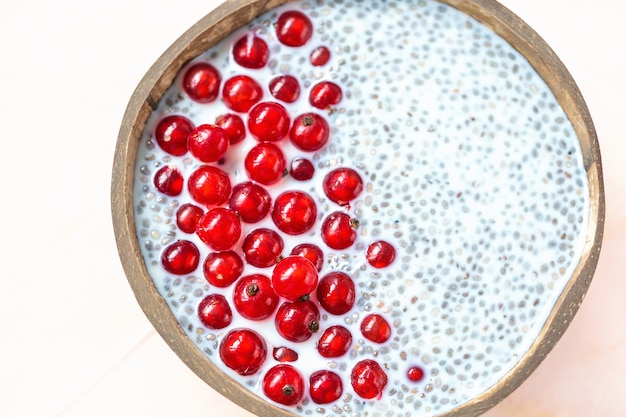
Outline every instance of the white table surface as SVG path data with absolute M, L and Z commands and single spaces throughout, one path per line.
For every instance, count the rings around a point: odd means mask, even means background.
M 135 300 L 119 262 L 111 224 L 109 191 L 113 154 L 121 119 L 131 93 L 151 64 L 185 30 L 220 3 L 216 0 L 167 2 L 159 0 L 96 2 L 64 0 L 0 0 L 0 179 L 2 218 L 0 260 L 0 416 L 106 417 L 115 416 L 252 416 L 213 391 L 180 361 L 150 325 Z M 620 417 L 626 414 L 626 240 L 626 56 L 623 42 L 626 38 L 626 2 L 617 0 L 507 0 L 502 2 L 530 24 L 555 50 L 575 78 L 593 115 L 602 150 L 607 200 L 605 241 L 597 272 L 583 305 L 564 337 L 540 367 L 517 391 L 486 415 L 490 417 Z

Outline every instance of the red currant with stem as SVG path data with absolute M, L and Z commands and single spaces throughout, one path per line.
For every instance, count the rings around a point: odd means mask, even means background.
M 245 169 L 248 176 L 252 180 L 265 185 L 269 185 L 277 183 L 285 174 L 286 161 L 283 152 L 273 143 L 264 142 L 258 144 L 251 149 L 246 156 L 244 162 Z
M 228 137 L 230 145 L 233 145 L 242 141 L 245 137 L 246 132 L 244 123 L 241 117 L 236 114 L 231 113 L 227 113 L 220 116 L 216 118 L 215 124 L 225 130 Z
M 321 277 L 317 290 L 317 295 L 318 301 L 323 308 L 330 313 L 336 315 L 344 314 L 351 310 L 354 305 L 356 297 L 356 292 L 354 283 L 351 277 L 347 274 L 341 271 L 333 271 Z
M 289 173 L 295 179 L 299 181 L 305 181 L 311 179 L 315 173 L 315 169 L 311 161 L 307 159 L 301 157 L 297 157 L 292 160 Z
M 279 141 L 285 137 L 289 131 L 290 119 L 287 110 L 281 104 L 274 102 L 262 102 L 257 104 L 250 110 L 248 120 L 248 128 L 252 136 L 256 139 L 262 142 L 274 142 Z
M 284 302 L 279 308 L 275 316 L 275 326 L 279 334 L 288 341 L 295 342 L 303 342 L 309 339 L 313 334 L 319 330 L 319 311 L 314 303 L 310 300 L 300 300 L 293 302 Z
M 317 207 L 312 197 L 307 193 L 300 191 L 286 191 L 278 196 L 275 201 L 271 212 L 271 216 L 278 229 L 290 235 L 296 235 L 304 233 L 313 227 L 317 218 Z
M 225 105 L 232 110 L 238 112 L 247 112 L 251 107 L 262 99 L 263 95 L 262 87 L 251 77 L 244 75 L 236 75 L 225 81 L 223 86 L 222 95 Z
M 184 178 L 178 168 L 172 165 L 165 165 L 156 172 L 154 178 L 154 184 L 156 189 L 163 194 L 170 196 L 177 196 L 181 194 L 184 184 Z
M 323 188 L 325 193 L 330 200 L 342 206 L 348 205 L 353 200 L 359 196 L 363 189 L 363 183 L 361 177 L 354 169 L 347 167 L 341 167 L 331 171 L 323 178 Z
M 206 326 L 212 329 L 221 329 L 230 325 L 232 321 L 232 311 L 227 301 L 223 295 L 217 294 L 210 294 L 201 301 L 198 307 L 198 315 L 202 323 Z
M 302 399 L 304 395 L 304 381 L 298 370 L 292 366 L 287 364 L 279 364 L 269 369 L 265 375 L 262 383 L 263 391 L 268 398 L 278 403 L 289 406 L 298 404 Z
M 378 314 L 370 314 L 365 317 L 361 323 L 360 328 L 361 332 L 365 338 L 376 343 L 385 343 L 391 336 L 391 327 L 385 318 Z
M 334 372 L 327 370 L 320 370 L 311 374 L 309 380 L 309 390 L 312 401 L 318 404 L 327 404 L 335 401 L 339 399 L 343 392 L 343 385 L 341 377 Z
M 302 256 L 309 260 L 315 267 L 318 272 L 320 272 L 323 266 L 324 259 L 324 255 L 321 249 L 317 245 L 313 244 L 303 243 L 295 246 L 291 251 L 290 255 L 297 256 Z
M 259 371 L 266 359 L 267 355 L 267 347 L 263 338 L 255 331 L 248 329 L 233 329 L 227 334 L 223 338 L 219 346 L 219 351 L 220 357 L 224 364 L 242 376 L 252 375 Z
M 185 117 L 178 115 L 171 115 L 162 119 L 157 125 L 155 131 L 155 138 L 158 145 L 166 152 L 175 156 L 182 156 L 188 151 L 187 143 L 188 135 L 194 128 L 193 122 Z
M 188 146 L 189 150 L 193 156 L 202 162 L 208 163 L 217 161 L 225 155 L 228 149 L 230 141 L 227 132 L 217 125 L 203 124 L 194 129 L 188 136 Z
M 287 256 L 278 262 L 274 268 L 272 275 L 272 285 L 277 294 L 285 298 L 290 301 L 295 301 L 310 294 L 316 288 L 318 281 L 318 274 L 315 266 L 307 258 L 299 256 Z
M 243 254 L 246 260 L 250 265 L 261 268 L 273 266 L 278 262 L 284 247 L 283 240 L 277 232 L 268 228 L 260 228 L 252 231 L 246 236 L 243 242 L 242 247 Z
M 330 248 L 339 250 L 348 248 L 353 244 L 357 237 L 356 228 L 358 228 L 358 222 L 356 219 L 352 219 L 347 213 L 337 211 L 330 214 L 323 220 L 321 231 L 322 239 Z
M 230 251 L 214 252 L 210 253 L 205 259 L 203 266 L 204 277 L 210 284 L 220 288 L 228 287 L 239 278 L 243 271 L 244 267 L 242 259 L 236 252 L 229 250 Z
M 352 344 L 352 335 L 348 329 L 340 325 L 335 325 L 327 328 L 317 342 L 317 349 L 321 356 L 328 358 L 333 358 L 340 357 L 347 353 Z
M 298 360 L 298 353 L 293 350 L 283 346 L 274 348 L 273 353 L 273 357 L 276 361 L 281 362 L 294 362 Z
M 184 74 L 182 83 L 183 89 L 189 96 L 193 100 L 200 103 L 208 103 L 216 100 L 219 94 L 219 89 L 221 81 L 221 76 L 218 70 L 210 64 L 205 62 L 199 62 L 189 67 Z
M 214 250 L 219 251 L 224 251 L 232 248 L 239 239 L 241 234 L 241 223 L 239 218 L 235 212 L 229 209 L 221 207 L 216 207 L 206 212 L 200 219 L 196 229 L 196 233 L 201 240 Z
M 388 242 L 379 240 L 371 243 L 368 247 L 366 251 L 366 259 L 368 263 L 372 266 L 376 268 L 383 268 L 389 265 L 394 261 L 395 257 L 395 248 Z
M 166 271 L 176 275 L 183 275 L 191 273 L 197 268 L 200 258 L 199 250 L 193 242 L 185 240 L 179 240 L 167 246 L 164 250 L 161 256 L 161 262 L 163 267 Z
M 381 399 L 384 388 L 387 384 L 387 375 L 376 361 L 370 359 L 366 359 L 357 363 L 354 367 L 351 373 L 351 384 L 355 392 L 361 397 L 365 399 L 370 399 L 374 398 Z
M 296 117 L 289 133 L 291 141 L 295 147 L 303 151 L 310 152 L 316 151 L 322 148 L 329 140 L 330 129 L 326 120 L 318 114 L 314 113 L 305 113 Z
M 188 187 L 191 197 L 197 202 L 206 206 L 221 205 L 227 200 L 231 192 L 231 186 L 230 179 L 227 173 L 217 167 L 206 165 L 198 168 L 191 174 L 188 180 Z
M 331 54 L 329 49 L 325 46 L 319 46 L 312 51 L 310 55 L 310 61 L 313 66 L 322 66 L 328 63 Z
M 263 219 L 269 212 L 271 205 L 271 197 L 267 190 L 261 186 L 252 182 L 245 182 L 234 185 L 229 202 L 229 207 L 238 213 L 242 221 L 246 223 L 255 223 Z
M 341 87 L 334 83 L 329 81 L 322 81 L 312 87 L 309 96 L 309 103 L 314 107 L 324 110 L 330 109 L 341 101 L 343 96 Z
M 264 67 L 267 63 L 269 58 L 269 49 L 266 42 L 262 39 L 250 33 L 240 38 L 234 45 L 232 53 L 235 61 L 244 68 L 257 69 Z
M 278 305 L 279 298 L 272 287 L 271 281 L 267 276 L 260 274 L 252 274 L 243 277 L 236 282 L 233 293 L 233 300 L 236 310 L 244 317 L 251 320 L 262 320 L 272 315 Z
M 176 214 L 176 221 L 178 228 L 182 231 L 186 233 L 194 233 L 196 228 L 197 223 L 200 218 L 204 213 L 203 209 L 193 204 L 189 203 L 185 203 L 178 208 Z
M 293 103 L 300 97 L 300 86 L 298 80 L 294 77 L 290 75 L 281 75 L 272 79 L 269 84 L 269 90 L 271 95 L 277 99 L 287 103 Z
M 421 367 L 417 366 L 411 366 L 407 371 L 407 375 L 408 379 L 412 382 L 417 382 L 421 381 L 424 377 L 424 371 Z
M 298 47 L 303 45 L 313 36 L 313 25 L 310 19 L 302 12 L 291 10 L 283 13 L 279 16 L 275 27 L 277 39 L 286 46 Z

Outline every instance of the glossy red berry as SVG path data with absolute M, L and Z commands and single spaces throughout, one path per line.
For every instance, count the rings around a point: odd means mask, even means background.
M 315 173 L 315 169 L 311 161 L 307 159 L 299 157 L 297 157 L 292 160 L 289 173 L 295 179 L 299 181 L 305 181 L 311 179 Z
M 179 240 L 167 246 L 164 250 L 161 257 L 161 262 L 163 267 L 166 271 L 176 275 L 184 275 L 194 272 L 199 263 L 200 257 L 199 251 L 195 244 L 190 241 L 184 240 Z
M 309 380 L 309 391 L 312 401 L 318 404 L 326 404 L 331 403 L 339 399 L 343 392 L 343 385 L 341 377 L 334 372 L 327 370 L 320 370 L 311 374 Z
M 292 366 L 287 364 L 279 364 L 269 369 L 262 381 L 263 391 L 268 398 L 277 403 L 290 406 L 298 404 L 302 399 L 304 395 L 304 381 L 298 370 Z
M 193 100 L 200 103 L 207 103 L 216 100 L 219 94 L 219 89 L 221 81 L 221 76 L 218 70 L 209 63 L 201 62 L 189 67 L 185 72 L 183 79 L 183 89 L 189 96 Z
M 293 103 L 300 97 L 300 86 L 298 80 L 294 77 L 290 75 L 281 75 L 272 79 L 269 84 L 269 90 L 272 96 L 281 101 L 288 103 Z
M 227 132 L 217 125 L 203 124 L 196 127 L 188 136 L 188 148 L 192 155 L 199 160 L 206 163 L 218 161 L 225 155 L 228 149 L 230 141 Z
M 264 142 L 256 145 L 249 151 L 245 158 L 244 164 L 247 175 L 252 180 L 265 185 L 269 185 L 277 183 L 286 173 L 285 170 L 286 162 L 283 152 L 275 144 Z
M 198 315 L 202 323 L 206 326 L 212 329 L 221 329 L 230 325 L 232 321 L 232 311 L 225 297 L 219 294 L 210 294 L 201 301 L 198 308 Z
M 267 276 L 260 274 L 252 274 L 240 278 L 235 285 L 233 292 L 233 300 L 236 310 L 245 318 L 252 320 L 261 320 L 267 318 L 275 311 L 279 301 L 279 298 L 272 287 L 271 281 Z
M 176 214 L 176 224 L 180 230 L 186 233 L 194 233 L 196 228 L 197 223 L 200 218 L 204 213 L 203 209 L 193 204 L 189 203 L 185 203 L 178 208 Z
M 154 178 L 154 184 L 156 189 L 163 194 L 170 196 L 177 196 L 181 194 L 184 184 L 184 178 L 178 168 L 172 165 L 165 165 L 156 172 Z
M 350 217 L 347 213 L 341 212 L 333 212 L 324 219 L 322 226 L 321 233 L 323 241 L 331 248 L 340 250 L 350 247 L 354 242 L 356 240 L 357 234 L 355 229 L 358 227 L 358 221 Z
M 319 109 L 326 110 L 330 109 L 341 101 L 343 96 L 341 87 L 334 83 L 329 81 L 322 81 L 312 87 L 309 97 L 309 103 L 313 106 Z
M 412 382 L 417 382 L 421 381 L 424 377 L 424 371 L 421 367 L 417 366 L 411 366 L 407 371 L 407 375 L 408 379 Z
M 244 68 L 257 69 L 264 67 L 267 63 L 269 58 L 269 49 L 267 43 L 262 39 L 250 33 L 240 38 L 234 45 L 232 53 L 235 61 Z
M 255 223 L 263 219 L 269 212 L 271 205 L 271 198 L 267 190 L 261 186 L 252 182 L 246 182 L 238 184 L 233 187 L 231 196 L 229 202 L 229 207 L 238 213 L 242 221 L 246 223 Z
M 259 141 L 264 142 L 274 142 L 279 141 L 285 137 L 289 131 L 290 121 L 289 115 L 286 109 L 281 104 L 274 102 L 262 102 L 257 104 L 250 110 L 248 120 L 248 128 L 252 136 Z
M 279 308 L 275 316 L 275 326 L 279 334 L 288 341 L 295 342 L 303 342 L 309 339 L 313 334 L 319 330 L 319 311 L 314 303 L 310 300 L 301 300 L 293 302 L 285 302 Z
M 231 145 L 241 142 L 245 137 L 246 132 L 244 123 L 241 117 L 232 113 L 228 113 L 217 117 L 215 124 L 225 130 L 229 139 L 230 146 Z
M 370 314 L 365 317 L 361 323 L 360 328 L 361 332 L 365 338 L 376 343 L 385 343 L 391 336 L 391 327 L 385 318 L 378 314 Z
M 296 235 L 304 233 L 312 228 L 317 218 L 317 207 L 312 197 L 307 193 L 300 191 L 286 191 L 276 198 L 271 212 L 271 216 L 276 226 L 282 231 L 291 235 Z
M 239 239 L 241 234 L 241 223 L 236 213 L 232 210 L 221 207 L 216 207 L 208 211 L 199 220 L 196 230 L 198 237 L 212 249 L 218 251 L 223 251 L 231 249 Z
M 323 308 L 330 313 L 336 315 L 344 314 L 351 310 L 354 305 L 356 297 L 356 292 L 354 283 L 351 277 L 347 274 L 341 271 L 332 271 L 325 275 L 319 280 L 319 284 L 317 290 L 317 295 L 318 301 Z
M 319 46 L 312 51 L 310 55 L 310 61 L 313 66 L 322 66 L 328 63 L 331 54 L 329 49 L 325 46 Z
M 363 189 L 363 182 L 358 172 L 351 168 L 345 167 L 341 167 L 332 170 L 324 177 L 323 184 L 323 188 L 326 195 L 330 200 L 342 206 L 348 205 L 352 201 L 359 196 Z
M 295 47 L 303 46 L 313 35 L 313 25 L 310 19 L 303 13 L 298 11 L 293 10 L 291 11 L 286 11 L 279 16 L 275 27 L 278 40 L 285 45 Z
M 265 228 L 260 228 L 252 231 L 246 236 L 243 242 L 242 247 L 243 254 L 246 260 L 250 265 L 261 268 L 273 266 L 278 262 L 284 247 L 283 240 L 278 233 L 271 229 Z
M 220 357 L 226 366 L 232 369 L 239 374 L 245 376 L 254 374 L 259 371 L 267 356 L 267 347 L 265 341 L 259 334 L 252 330 L 246 329 L 235 329 L 227 333 L 220 344 L 219 349 Z
M 321 356 L 328 358 L 334 358 L 342 356 L 348 352 L 352 345 L 352 335 L 348 329 L 340 325 L 334 325 L 325 330 L 317 343 L 317 349 Z
M 188 118 L 178 115 L 171 115 L 162 119 L 157 125 L 155 131 L 155 138 L 158 145 L 166 152 L 175 156 L 183 156 L 187 151 L 187 141 L 189 133 L 194 129 L 194 124 Z
M 262 99 L 263 95 L 262 87 L 251 77 L 244 75 L 236 75 L 225 81 L 223 86 L 222 95 L 225 105 L 232 110 L 239 112 L 247 112 L 251 107 Z
M 371 243 L 368 247 L 366 251 L 366 259 L 369 264 L 376 268 L 383 268 L 389 265 L 394 261 L 395 257 L 395 248 L 388 242 L 379 240 Z
M 190 176 L 188 180 L 188 187 L 191 197 L 197 202 L 206 206 L 221 205 L 227 200 L 231 192 L 231 186 L 230 179 L 227 173 L 215 166 L 202 166 L 195 170 Z
M 274 348 L 273 353 L 273 358 L 277 361 L 282 363 L 287 362 L 294 362 L 298 360 L 298 353 L 293 350 L 283 346 Z
M 240 277 L 244 268 L 243 262 L 240 256 L 236 252 L 228 250 L 230 251 L 214 252 L 210 253 L 205 259 L 203 266 L 203 272 L 206 279 L 210 284 L 220 288 L 228 287 Z
M 370 399 L 374 398 L 379 399 L 382 397 L 383 391 L 387 383 L 387 375 L 376 361 L 370 359 L 366 359 L 357 363 L 354 367 L 351 373 L 351 384 L 355 392 L 361 397 L 365 399 Z
M 330 129 L 326 120 L 321 116 L 315 113 L 306 113 L 296 117 L 289 134 L 291 141 L 295 147 L 303 151 L 310 152 L 316 151 L 322 148 L 329 140 Z
M 274 268 L 272 275 L 272 285 L 277 294 L 285 298 L 290 301 L 295 301 L 313 292 L 317 285 L 318 281 L 318 274 L 314 264 L 305 257 L 299 256 L 287 256 L 278 262 Z
M 309 260 L 315 267 L 319 273 L 323 267 L 324 255 L 321 249 L 317 245 L 313 244 L 303 243 L 295 246 L 291 251 L 290 255 L 297 256 L 302 256 Z

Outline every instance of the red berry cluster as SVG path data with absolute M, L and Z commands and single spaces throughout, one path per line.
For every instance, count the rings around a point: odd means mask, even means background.
M 232 301 L 217 293 L 208 294 L 198 305 L 198 315 L 204 325 L 212 329 L 225 329 L 231 324 L 234 311 L 247 320 L 258 321 L 273 318 L 276 330 L 285 340 L 298 343 L 306 341 L 319 331 L 316 349 L 323 358 L 335 358 L 346 354 L 352 345 L 352 333 L 338 324 L 321 330 L 319 306 L 332 315 L 344 315 L 353 308 L 356 297 L 355 283 L 346 272 L 331 271 L 319 278 L 324 262 L 324 250 L 312 243 L 298 244 L 284 257 L 285 244 L 281 235 L 302 235 L 314 228 L 318 218 L 318 207 L 313 197 L 304 191 L 288 189 L 272 199 L 270 190 L 288 174 L 297 182 L 313 178 L 315 168 L 305 154 L 294 158 L 287 169 L 287 161 L 281 145 L 287 141 L 304 153 L 319 151 L 329 142 L 330 126 L 321 111 L 331 112 L 342 99 L 342 88 L 330 81 L 322 81 L 309 88 L 310 111 L 293 117 L 282 103 L 292 103 L 300 98 L 301 88 L 297 79 L 288 74 L 276 76 L 265 86 L 250 76 L 237 74 L 223 80 L 219 71 L 209 63 L 199 62 L 188 67 L 182 77 L 182 90 L 197 103 L 211 103 L 219 99 L 233 112 L 219 115 L 213 124 L 196 125 L 183 115 L 169 115 L 158 122 L 154 134 L 157 144 L 166 152 L 174 156 L 190 155 L 201 164 L 186 177 L 174 163 L 163 166 L 156 173 L 153 186 L 167 196 L 179 196 L 186 186 L 193 202 L 182 204 L 176 212 L 176 224 L 182 232 L 196 235 L 210 250 L 201 267 L 207 282 L 218 289 L 232 287 Z M 298 370 L 290 364 L 298 360 L 298 353 L 286 347 L 275 347 L 271 354 L 278 363 L 265 373 L 262 386 L 267 397 L 280 404 L 293 405 L 300 402 L 307 388 L 314 403 L 323 404 L 337 400 L 343 393 L 342 377 L 330 370 L 320 370 L 310 375 L 307 384 Z M 363 191 L 363 182 L 358 172 L 350 167 L 338 167 L 323 178 L 323 190 L 328 199 L 338 205 L 338 209 L 324 216 L 320 228 L 321 239 L 329 248 L 339 250 L 351 247 L 357 238 L 358 222 L 344 210 Z M 266 340 L 258 333 L 246 327 L 227 331 L 220 344 L 219 355 L 224 364 L 241 375 L 252 375 L 260 370 L 269 355 Z M 298 11 L 287 11 L 280 15 L 275 25 L 276 37 L 286 47 L 303 47 L 314 34 L 310 18 Z M 357 362 L 351 373 L 352 388 L 363 398 L 380 398 L 388 380 L 385 372 L 376 361 L 370 359 Z M 200 266 L 200 250 L 191 240 L 178 240 L 165 248 L 161 258 L 162 268 L 173 274 L 182 275 L 194 272 Z M 270 50 L 265 40 L 252 32 L 235 41 L 231 51 L 234 62 L 247 69 L 262 69 L 269 62 Z M 230 155 L 234 146 L 248 137 L 257 142 L 243 158 L 247 181 L 232 184 L 230 175 L 220 167 Z M 383 343 L 391 337 L 391 327 L 382 315 L 372 314 L 362 319 L 361 334 L 372 342 Z M 369 245 L 364 258 L 374 267 L 383 268 L 394 260 L 395 250 L 388 242 L 376 241 Z M 324 66 L 330 59 L 329 49 L 322 45 L 311 52 L 310 61 L 313 66 Z M 245 265 L 271 269 L 271 274 L 255 273 L 244 275 Z M 269 217 L 275 228 L 249 226 Z M 268 91 L 274 100 L 264 102 L 264 91 Z

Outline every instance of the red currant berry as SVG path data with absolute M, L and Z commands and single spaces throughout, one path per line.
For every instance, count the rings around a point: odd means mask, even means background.
M 219 93 L 219 89 L 221 81 L 221 76 L 218 70 L 208 63 L 201 62 L 193 65 L 186 70 L 183 79 L 183 89 L 189 96 L 193 100 L 197 102 L 204 103 L 212 102 L 217 99 Z
M 201 240 L 214 250 L 219 251 L 224 251 L 229 249 L 234 246 L 239 239 L 241 234 L 241 224 L 238 216 L 234 211 L 221 207 L 217 207 L 210 210 L 201 217 L 196 228 L 196 232 Z
M 298 360 L 298 353 L 293 350 L 286 347 L 278 347 L 273 349 L 273 357 L 276 361 L 281 362 L 294 362 Z
M 297 157 L 292 160 L 290 170 L 290 175 L 295 179 L 299 181 L 305 181 L 310 179 L 314 176 L 315 169 L 311 161 L 307 159 L 299 157 Z
M 211 166 L 201 166 L 191 174 L 188 180 L 188 187 L 191 197 L 197 202 L 206 206 L 219 205 L 223 204 L 227 199 L 231 192 L 231 186 L 230 179 L 227 173 L 217 167 Z
M 199 207 L 190 203 L 186 203 L 179 207 L 176 213 L 176 221 L 178 228 L 182 231 L 186 233 L 194 233 L 196 228 L 197 223 L 200 218 L 204 213 L 202 209 Z
M 274 268 L 272 275 L 272 285 L 277 294 L 285 298 L 290 301 L 294 301 L 310 294 L 316 288 L 318 281 L 318 274 L 314 265 L 306 258 L 299 256 L 288 256 L 279 261 Z
M 244 123 L 240 116 L 230 113 L 222 115 L 217 118 L 215 124 L 225 130 L 229 139 L 230 146 L 231 145 L 241 142 L 245 137 L 246 132 Z
M 286 191 L 278 196 L 275 201 L 272 210 L 271 215 L 274 222 L 279 229 L 287 234 L 294 235 L 302 234 L 312 228 L 317 218 L 317 207 L 312 197 L 306 193 L 299 191 Z
M 407 375 L 408 379 L 412 382 L 417 382 L 421 381 L 424 377 L 424 371 L 421 367 L 417 366 L 411 366 L 407 371 Z
M 164 118 L 157 124 L 155 131 L 155 138 L 158 145 L 166 152 L 175 156 L 183 156 L 187 151 L 187 141 L 189 133 L 194 129 L 193 123 L 188 119 L 182 116 L 176 115 L 172 115 Z
M 268 267 L 276 264 L 283 250 L 284 246 L 283 240 L 278 233 L 271 229 L 265 228 L 260 228 L 252 231 L 246 236 L 242 245 L 243 254 L 246 260 L 250 265 L 261 268 Z
M 365 338 L 376 343 L 384 343 L 391 337 L 391 327 L 385 318 L 378 314 L 370 314 L 365 317 L 361 323 L 360 330 Z
M 323 188 L 325 193 L 330 200 L 342 206 L 348 205 L 353 200 L 363 191 L 363 183 L 361 177 L 354 169 L 346 167 L 341 167 L 331 171 L 324 177 L 323 184 Z
M 339 399 L 343 392 L 343 385 L 341 377 L 334 372 L 326 370 L 321 370 L 312 373 L 309 380 L 310 394 L 312 401 L 318 404 L 327 404 L 335 401 Z
M 366 251 L 366 259 L 368 263 L 372 266 L 376 268 L 383 268 L 389 265 L 394 261 L 395 257 L 395 249 L 390 243 L 383 241 L 373 241 L 368 247 Z
M 233 251 L 211 252 L 206 258 L 203 265 L 203 272 L 206 279 L 211 285 L 222 288 L 229 286 L 239 278 L 243 271 L 244 265 L 240 256 Z
M 317 343 L 317 349 L 321 356 L 328 358 L 334 358 L 342 356 L 348 352 L 352 344 L 352 335 L 348 329 L 339 325 L 335 325 L 326 329 L 320 338 Z
M 361 397 L 365 399 L 370 399 L 375 398 L 380 399 L 387 382 L 387 375 L 376 361 L 369 359 L 365 359 L 356 364 L 351 373 L 351 384 L 355 392 Z
M 323 308 L 330 313 L 336 315 L 346 314 L 354 305 L 356 294 L 354 282 L 349 275 L 341 271 L 332 271 L 324 276 L 319 282 L 317 290 L 317 295 L 318 301 Z
M 312 51 L 310 57 L 310 61 L 313 66 L 322 66 L 326 64 L 329 60 L 331 55 L 330 51 L 327 47 L 323 46 L 319 46 Z
M 272 287 L 271 281 L 267 276 L 260 274 L 253 274 L 240 278 L 236 284 L 233 293 L 233 299 L 236 310 L 244 317 L 251 320 L 261 320 L 267 318 L 275 311 L 279 301 L 279 298 Z
M 339 103 L 342 98 L 342 92 L 341 87 L 334 83 L 329 81 L 322 81 L 312 87 L 309 97 L 309 101 L 311 105 L 319 109 L 326 110 L 331 108 Z
M 236 185 L 233 189 L 229 202 L 229 207 L 238 213 L 242 221 L 246 223 L 255 223 L 263 219 L 268 213 L 271 206 L 271 198 L 266 189 L 252 182 L 245 182 Z
M 300 97 L 300 85 L 296 78 L 290 75 L 281 75 L 272 79 L 269 84 L 269 90 L 272 96 L 281 101 L 288 103 L 293 103 Z
M 330 129 L 326 120 L 321 116 L 315 113 L 306 113 L 299 116 L 295 119 L 289 134 L 291 141 L 295 147 L 303 151 L 310 152 L 319 150 L 328 142 Z
M 267 64 L 269 57 L 269 49 L 266 42 L 262 39 L 257 37 L 252 34 L 247 34 L 238 40 L 233 47 L 233 58 L 238 64 L 245 68 L 258 69 L 263 67 Z
M 323 241 L 331 248 L 340 250 L 350 247 L 356 239 L 357 234 L 355 229 L 358 227 L 358 221 L 352 218 L 347 214 L 343 212 L 333 212 L 323 221 L 322 226 L 321 233 Z
M 198 314 L 201 321 L 204 325 L 212 329 L 221 329 L 226 327 L 232 323 L 232 311 L 225 297 L 219 294 L 210 294 L 201 301 L 198 308 Z
M 281 104 L 273 102 L 261 102 L 256 105 L 250 110 L 248 120 L 248 129 L 254 138 L 262 142 L 274 142 L 279 141 L 285 137 L 289 131 L 290 119 L 287 110 Z
M 246 112 L 255 104 L 260 101 L 263 96 L 263 92 L 262 88 L 255 80 L 248 76 L 244 75 L 237 75 L 226 80 L 223 87 L 222 94 L 225 105 L 233 111 L 242 112 Z
M 280 149 L 274 143 L 259 143 L 250 150 L 246 156 L 244 163 L 246 172 L 250 179 L 265 185 L 269 185 L 277 183 L 285 174 L 285 169 L 286 163 L 284 155 Z
M 265 342 L 261 336 L 253 330 L 245 329 L 235 329 L 227 333 L 220 344 L 219 349 L 220 357 L 226 366 L 243 376 L 251 375 L 257 372 L 263 364 L 267 355 L 267 347 Z
M 184 179 L 177 167 L 170 165 L 165 165 L 157 171 L 154 177 L 154 184 L 156 189 L 163 194 L 170 196 L 178 196 L 182 191 L 184 184 Z
M 271 368 L 266 374 L 263 379 L 263 391 L 268 398 L 278 403 L 289 406 L 298 404 L 302 399 L 304 395 L 304 382 L 302 377 L 298 371 L 293 366 L 286 364 L 280 364 Z
M 202 162 L 214 162 L 220 159 L 225 155 L 229 145 L 229 139 L 225 130 L 216 125 L 204 124 L 195 128 L 188 136 L 188 147 L 191 154 Z
M 294 247 L 289 255 L 298 256 L 302 256 L 309 260 L 315 267 L 318 272 L 320 272 L 323 266 L 324 258 L 323 252 L 317 245 L 304 243 L 306 244 L 300 244 Z
M 304 14 L 298 11 L 286 11 L 279 16 L 276 25 L 276 35 L 279 41 L 285 45 L 295 47 L 303 46 L 313 35 L 313 25 L 309 18 Z
M 161 263 L 166 271 L 176 275 L 182 275 L 192 273 L 197 267 L 199 263 L 200 255 L 199 251 L 195 244 L 186 240 L 179 240 L 166 247 L 163 252 L 161 258 Z
M 285 302 L 279 308 L 275 316 L 275 325 L 278 332 L 285 339 L 292 342 L 303 342 L 309 339 L 313 334 L 319 330 L 319 311 L 315 305 L 311 300 L 300 300 L 293 302 Z

